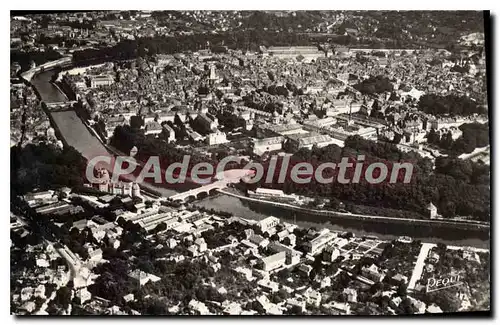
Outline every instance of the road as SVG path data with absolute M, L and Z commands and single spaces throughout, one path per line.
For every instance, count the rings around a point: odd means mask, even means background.
M 429 252 L 436 244 L 427 243 L 423 243 L 415 265 L 414 269 L 407 288 L 409 290 L 413 290 L 415 287 L 416 283 L 421 277 L 425 264 L 425 260 L 427 257 Z
M 436 246 L 436 244 L 428 243 L 423 243 L 414 269 L 410 280 L 408 286 L 408 290 L 413 290 L 415 286 L 417 281 L 421 278 L 424 266 L 425 266 L 425 260 L 427 257 L 429 252 L 432 248 Z M 483 249 L 474 247 L 454 246 L 447 245 L 447 249 L 452 250 L 461 250 L 466 249 L 471 250 L 475 252 L 489 252 L 489 249 Z
M 477 253 L 489 253 L 490 251 L 489 247 L 488 249 L 466 246 L 453 246 L 447 245 L 447 249 L 452 250 L 462 250 L 466 249 Z
M 241 195 L 225 190 L 218 190 L 223 194 L 231 196 L 244 200 L 263 203 L 272 204 L 279 207 L 286 207 L 293 208 L 297 210 L 306 212 L 322 214 L 328 214 L 332 216 L 347 216 L 363 218 L 367 219 L 380 220 L 388 220 L 401 221 L 403 220 L 407 222 L 420 223 L 430 224 L 434 223 L 439 224 L 448 224 L 452 225 L 457 223 L 452 221 L 436 220 L 410 219 L 412 218 L 400 219 L 402 218 L 380 216 L 372 215 L 368 215 L 356 214 L 347 212 L 347 213 L 335 211 L 319 210 L 308 208 L 303 207 L 296 205 L 285 203 L 254 198 L 252 198 Z M 473 224 L 479 227 L 489 228 L 489 225 L 479 224 Z

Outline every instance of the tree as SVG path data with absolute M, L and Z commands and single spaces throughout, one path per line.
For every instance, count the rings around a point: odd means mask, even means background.
M 455 288 L 449 288 L 445 290 L 442 290 L 435 292 L 428 293 L 426 296 L 427 304 L 434 303 L 438 305 L 444 312 L 457 312 L 459 309 L 462 303 L 457 294 L 457 290 L 455 286 Z
M 470 115 L 475 113 L 482 114 L 486 113 L 484 108 L 471 99 L 465 96 L 449 95 L 444 96 L 433 94 L 427 94 L 420 97 L 419 104 L 419 108 L 426 113 L 438 116 L 441 115 Z
M 162 222 L 160 223 L 154 228 L 154 232 L 158 233 L 159 232 L 164 231 L 168 228 L 167 227 L 166 223 Z
M 405 314 L 413 314 L 416 310 L 413 305 L 410 299 L 408 298 L 403 298 L 399 306 L 398 306 L 402 311 Z
M 126 220 L 122 217 L 120 216 L 117 220 L 117 224 L 121 227 L 125 227 L 126 223 Z
M 441 139 L 440 140 L 440 136 L 433 127 L 432 127 L 427 136 L 428 143 L 431 144 L 439 144 Z
M 443 136 L 440 142 L 440 146 L 445 149 L 450 149 L 453 143 L 453 139 L 452 137 L 451 130 L 444 135 Z
M 394 136 L 394 138 L 392 142 L 396 144 L 399 144 L 401 141 L 403 137 L 402 134 L 398 133 L 395 133 Z
M 393 86 L 389 79 L 386 77 L 380 75 L 375 77 L 370 77 L 369 79 L 365 80 L 360 83 L 353 86 L 357 90 L 364 94 L 369 94 L 382 93 L 388 91 L 393 91 Z
M 303 315 L 303 312 L 301 307 L 295 305 L 291 307 L 290 313 L 293 315 Z
M 57 287 L 58 286 L 52 283 L 49 283 L 45 285 L 45 295 L 46 297 L 50 297 L 52 293 Z
M 70 288 L 66 287 L 61 287 L 57 292 L 55 299 L 54 299 L 56 303 L 62 306 L 64 307 L 62 308 L 67 308 L 71 302 L 72 293 Z
M 438 244 L 437 242 L 436 248 L 439 254 L 444 253 L 447 249 L 447 245 L 441 242 L 439 242 Z
M 369 291 L 372 295 L 379 291 L 383 290 L 383 286 L 384 287 L 382 283 L 381 282 L 377 282 L 375 283 L 370 287 Z
M 11 148 L 11 187 L 14 193 L 19 194 L 23 194 L 36 188 L 40 190 L 59 188 L 63 186 L 73 188 L 83 186 L 83 177 L 86 166 L 85 161 L 79 152 L 72 147 L 65 146 L 62 150 L 51 144 L 39 143 L 41 144 L 29 144 L 24 147 L 15 146 Z
M 69 233 L 70 237 L 74 240 L 78 240 L 80 235 L 79 229 L 75 227 L 71 228 L 71 229 Z
M 398 296 L 399 296 L 403 297 L 407 295 L 407 285 L 405 284 L 400 284 L 398 287 L 397 292 Z

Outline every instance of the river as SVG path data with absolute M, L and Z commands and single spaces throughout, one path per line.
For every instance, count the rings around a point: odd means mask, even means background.
M 65 111 L 52 112 L 51 115 L 58 128 L 65 140 L 67 144 L 73 147 L 78 151 L 88 160 L 89 160 L 97 156 L 113 156 L 104 146 L 96 136 L 92 134 L 73 110 Z M 167 188 L 156 186 L 150 183 L 143 182 L 140 184 L 143 189 L 148 189 L 165 197 L 168 197 L 176 193 L 175 191 Z M 137 178 L 133 175 L 125 175 L 120 178 L 130 182 L 135 182 Z M 114 165 L 112 161 L 111 164 L 102 163 L 101 166 L 111 171 Z
M 66 102 L 67 100 L 66 96 L 53 84 L 50 81 L 55 73 L 53 70 L 48 70 L 34 75 L 31 81 L 32 85 L 37 89 L 40 95 L 42 100 L 46 103 L 62 102 Z
M 357 236 L 374 235 L 381 239 L 390 240 L 405 235 L 410 236 L 421 241 L 434 243 L 441 242 L 460 246 L 465 245 L 484 248 L 489 247 L 489 238 L 484 238 L 484 233 L 480 234 L 469 231 L 434 229 L 430 227 L 419 227 L 412 225 L 392 224 L 369 221 L 349 220 L 340 218 L 336 219 L 322 220 L 319 216 L 297 213 L 263 204 L 252 203 L 230 196 L 220 194 L 194 202 L 194 205 L 218 211 L 229 212 L 236 216 L 250 219 L 259 220 L 271 215 L 304 227 L 328 228 L 333 230 L 354 232 Z M 53 118 L 66 142 L 80 152 L 85 158 L 89 159 L 101 154 L 110 154 L 102 144 L 86 127 L 74 111 L 51 112 Z M 34 76 L 32 83 L 37 89 L 44 102 L 62 102 L 67 101 L 66 96 L 56 87 L 50 81 L 54 73 L 53 71 L 45 71 Z M 149 188 L 167 197 L 177 193 L 177 190 L 154 186 L 150 184 L 140 184 L 144 188 Z
M 400 224 L 394 225 L 390 223 L 382 223 L 379 221 L 361 220 L 353 220 L 342 218 L 330 218 L 326 220 L 322 217 L 316 215 L 300 213 L 259 203 L 252 203 L 228 195 L 218 194 L 218 195 L 205 198 L 194 202 L 193 205 L 219 211 L 229 212 L 238 217 L 256 220 L 260 220 L 270 215 L 277 217 L 285 221 L 304 227 L 328 228 L 332 230 L 352 232 L 358 237 L 368 235 L 376 236 L 381 239 L 388 240 L 396 239 L 401 236 L 409 236 L 416 240 L 420 240 L 424 242 L 436 243 L 441 242 L 448 245 L 465 246 L 471 246 L 481 248 L 489 248 L 489 235 L 485 238 L 485 233 L 477 231 L 454 229 L 438 229 L 434 227 L 426 226 L 418 226 L 410 224 Z
M 67 144 L 73 147 L 79 152 L 88 160 L 98 156 L 111 156 L 109 152 L 95 135 L 91 133 L 73 109 L 67 111 L 55 111 L 50 114 L 59 131 Z M 67 102 L 68 100 L 65 95 L 60 89 L 50 82 L 51 79 L 56 72 L 52 70 L 48 70 L 33 76 L 31 82 L 38 91 L 43 101 L 47 103 L 60 102 Z M 143 183 L 141 187 L 157 192 L 166 197 L 176 194 L 174 190 Z M 131 175 L 123 178 L 125 178 L 129 181 L 135 181 L 135 177 Z

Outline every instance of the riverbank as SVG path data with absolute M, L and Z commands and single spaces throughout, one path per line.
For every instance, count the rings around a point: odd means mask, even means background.
M 242 200 L 270 205 L 290 210 L 323 216 L 354 219 L 357 220 L 375 220 L 383 222 L 389 222 L 387 221 L 406 223 L 418 225 L 428 225 L 430 224 L 436 226 L 455 226 L 458 228 L 469 229 L 474 226 L 478 229 L 490 229 L 489 225 L 483 224 L 459 222 L 443 220 L 419 219 L 405 218 L 407 219 L 390 217 L 370 215 L 365 215 L 339 212 L 328 210 L 320 210 L 298 206 L 291 204 L 279 202 L 253 198 L 238 194 L 228 190 L 218 190 L 223 194 L 235 197 Z
M 46 70 L 35 75 L 28 81 L 37 91 L 40 97 L 40 100 L 48 104 L 56 102 L 67 102 L 68 98 L 60 88 L 51 82 L 52 76 L 54 75 L 54 71 Z
M 424 242 L 438 243 L 440 242 L 448 245 L 480 247 L 481 248 L 489 248 L 489 229 L 485 231 L 471 229 L 455 229 L 448 227 L 437 227 L 430 224 L 419 225 L 401 222 L 394 220 L 385 221 L 378 219 L 359 219 L 327 216 L 309 212 L 295 211 L 281 206 L 243 199 L 222 193 L 190 203 L 196 207 L 205 208 L 230 213 L 235 216 L 255 220 L 261 220 L 271 215 L 303 227 L 327 228 L 336 231 L 351 232 L 358 236 L 375 236 L 383 240 L 393 240 L 403 236 L 409 236 L 416 240 Z
M 337 213 L 331 215 L 322 210 L 311 211 L 306 208 L 275 204 L 276 202 L 269 203 L 249 200 L 252 198 L 232 196 L 225 193 L 217 196 L 213 196 L 193 202 L 193 205 L 231 213 L 237 216 L 258 220 L 273 215 L 306 227 L 329 228 L 336 230 L 354 232 L 357 236 L 374 235 L 382 239 L 390 240 L 404 235 L 427 242 L 439 242 L 461 246 L 489 247 L 489 229 L 473 229 L 474 225 L 467 224 L 467 228 L 458 229 L 450 225 L 428 220 L 420 220 L 420 222 L 409 222 L 403 219 L 372 216 L 368 218 L 357 215 Z M 109 148 L 100 138 L 93 134 L 91 126 L 83 122 L 74 111 L 51 113 L 55 124 L 59 127 L 61 136 L 67 144 L 72 146 L 88 159 L 100 154 L 109 155 Z M 33 85 L 44 99 L 62 95 L 60 91 L 50 83 L 52 71 L 46 71 L 35 76 L 36 81 Z M 140 185 L 142 189 L 166 198 L 182 190 L 183 189 L 157 187 L 148 183 Z M 50 92 L 57 92 L 51 95 Z

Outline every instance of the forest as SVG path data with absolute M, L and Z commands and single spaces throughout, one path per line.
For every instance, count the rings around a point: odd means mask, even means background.
M 362 154 L 366 156 L 365 163 L 376 162 L 383 162 L 390 166 L 395 162 L 411 162 L 414 167 L 411 181 L 408 185 L 400 182 L 393 184 L 386 182 L 375 185 L 369 184 L 363 180 L 356 184 L 342 184 L 335 182 L 328 184 L 317 183 L 314 176 L 309 184 L 297 184 L 288 177 L 283 184 L 276 182 L 269 184 L 264 182 L 267 176 L 265 173 L 260 182 L 248 186 L 248 188 L 267 187 L 283 190 L 287 193 L 294 193 L 311 197 L 332 198 L 349 203 L 377 208 L 377 212 L 384 208 L 411 211 L 407 214 L 412 216 L 419 212 L 423 217 L 428 215 L 427 206 L 432 201 L 438 209 L 438 213 L 447 218 L 465 216 L 482 221 L 490 221 L 490 175 L 489 166 L 483 164 L 457 158 L 437 158 L 435 170 L 432 161 L 427 158 L 421 158 L 418 154 L 401 152 L 394 144 L 370 141 L 357 136 L 352 136 L 346 139 L 344 149 L 334 144 L 319 149 L 315 147 L 311 150 L 304 148 L 295 153 L 290 162 L 288 173 L 297 162 L 311 162 L 314 166 L 324 162 L 340 162 L 342 157 L 350 157 L 354 163 L 357 156 Z M 164 167 L 166 163 L 181 162 L 185 153 L 171 145 L 158 140 L 146 137 L 127 126 L 116 128 L 111 144 L 127 153 L 134 145 L 139 148 L 138 159 L 146 158 L 152 155 L 160 155 Z M 323 174 L 324 178 L 336 177 L 334 170 L 326 169 Z M 191 156 L 191 165 L 208 159 Z M 347 168 L 346 178 L 352 178 L 355 168 Z M 274 180 L 278 179 L 279 170 L 276 170 Z M 269 162 L 263 162 L 265 171 Z M 218 163 L 213 161 L 214 166 Z M 401 171 L 400 177 L 404 176 Z
M 357 90 L 364 94 L 369 94 L 369 95 L 382 93 L 388 91 L 393 91 L 393 86 L 388 78 L 380 75 L 375 77 L 370 77 L 369 79 L 365 80 L 360 83 L 353 86 Z
M 11 62 L 18 62 L 21 67 L 21 71 L 26 71 L 30 69 L 32 60 L 37 66 L 47 62 L 56 60 L 62 58 L 62 55 L 58 52 L 52 49 L 48 49 L 44 51 L 28 51 L 28 52 L 17 50 L 13 50 L 10 52 Z
M 344 149 L 332 144 L 322 148 L 315 148 L 311 150 L 304 148 L 295 153 L 290 161 L 289 172 L 295 163 L 307 161 L 314 165 L 324 162 L 340 162 L 342 157 L 351 157 L 351 162 L 355 162 L 358 155 L 366 155 L 365 163 L 382 162 L 389 166 L 394 162 L 411 162 L 414 167 L 411 181 L 408 185 L 401 182 L 393 184 L 386 182 L 376 185 L 370 184 L 363 180 L 356 184 L 341 184 L 335 181 L 328 184 L 317 183 L 314 176 L 308 184 L 297 184 L 288 177 L 283 184 L 275 182 L 271 184 L 263 183 L 267 176 L 265 173 L 260 182 L 248 186 L 250 190 L 259 187 L 268 187 L 283 190 L 287 193 L 294 193 L 310 197 L 321 198 L 333 198 L 348 203 L 375 207 L 379 213 L 382 208 L 403 210 L 408 211 L 408 216 L 419 213 L 423 216 L 428 216 L 427 205 L 432 201 L 438 209 L 438 213 L 447 218 L 459 216 L 467 216 L 479 221 L 489 221 L 490 215 L 490 185 L 489 166 L 471 161 L 465 161 L 458 158 L 444 158 L 436 159 L 436 169 L 429 158 L 422 158 L 416 153 L 403 153 L 395 145 L 388 143 L 378 143 L 364 139 L 358 136 L 352 136 L 346 139 Z M 324 177 L 336 177 L 335 172 L 328 169 L 323 172 Z M 346 179 L 352 178 L 355 168 L 347 168 Z M 274 179 L 278 178 L 279 170 L 277 170 Z
M 50 144 L 29 144 L 22 148 L 16 146 L 12 147 L 10 152 L 11 166 L 11 191 L 15 194 L 24 194 L 35 189 L 41 190 L 45 190 L 63 187 L 75 187 L 83 185 L 83 176 L 85 175 L 86 161 L 77 150 L 69 146 L 60 149 Z
M 450 131 L 442 136 L 433 129 L 432 128 L 427 136 L 428 144 L 433 144 L 445 150 L 447 150 L 453 155 L 457 156 L 466 153 L 472 153 L 476 148 L 480 148 L 490 145 L 490 140 L 489 133 L 490 131 L 488 123 L 484 124 L 476 123 L 462 124 L 459 128 L 462 132 L 462 134 L 458 139 L 454 140 Z
M 466 116 L 474 114 L 486 114 L 487 112 L 484 107 L 480 106 L 473 100 L 465 96 L 449 95 L 444 96 L 436 94 L 424 94 L 419 101 L 419 109 L 428 114 L 431 114 L 435 116 Z

